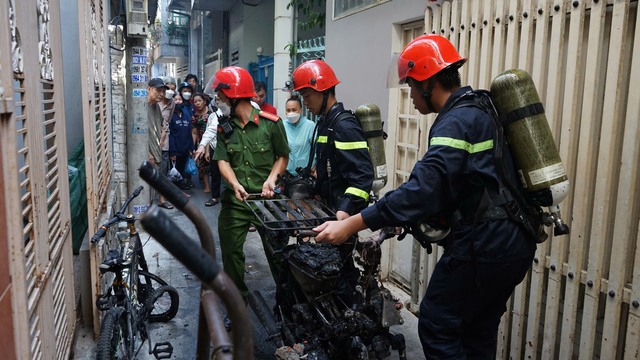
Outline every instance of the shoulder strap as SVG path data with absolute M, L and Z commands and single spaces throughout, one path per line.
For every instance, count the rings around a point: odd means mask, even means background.
M 359 123 L 359 120 L 355 114 L 355 113 L 350 110 L 344 109 L 339 112 L 329 124 L 328 129 L 329 133 L 328 136 L 327 143 L 331 143 L 332 147 L 334 143 L 334 133 L 335 127 L 338 121 L 344 119 L 350 115 L 351 115 L 356 118 L 356 119 Z
M 279 116 L 263 111 L 260 111 L 259 114 L 260 117 L 263 117 L 270 120 L 274 122 L 276 122 L 280 119 Z
M 488 114 L 494 126 L 494 159 L 498 176 L 499 188 L 495 194 L 487 188 L 480 201 L 478 211 L 475 215 L 477 220 L 480 212 L 484 213 L 488 205 L 503 207 L 506 211 L 507 216 L 522 226 L 529 236 L 538 242 L 542 242 L 547 236 L 538 220 L 541 212 L 540 208 L 532 204 L 524 193 L 519 184 L 514 184 L 506 172 L 507 168 L 504 157 L 504 148 L 507 144 L 504 135 L 504 129 L 501 123 L 488 91 L 484 90 L 475 90 L 463 94 L 451 108 L 452 109 L 468 106 L 477 107 Z M 501 211 L 497 211 L 495 216 L 504 217 Z M 489 211 L 496 210 L 490 208 Z M 488 214 L 490 219 L 492 214 Z

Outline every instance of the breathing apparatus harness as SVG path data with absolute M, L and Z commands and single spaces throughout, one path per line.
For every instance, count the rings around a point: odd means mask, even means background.
M 507 143 L 504 136 L 504 130 L 498 119 L 498 116 L 488 92 L 483 90 L 467 91 L 453 103 L 449 111 L 459 108 L 472 106 L 478 108 L 489 115 L 494 126 L 494 141 L 493 154 L 498 177 L 498 187 L 488 185 L 478 175 L 469 180 L 469 185 L 476 189 L 475 193 L 480 195 L 465 199 L 459 207 L 455 209 L 450 217 L 436 217 L 427 219 L 420 223 L 406 227 L 402 239 L 409 232 L 430 254 L 432 250 L 431 245 L 448 237 L 451 226 L 460 223 L 469 223 L 473 225 L 480 222 L 510 218 L 521 226 L 532 240 L 542 243 L 547 237 L 543 225 L 543 211 L 528 198 L 521 186 L 513 181 L 506 172 L 508 168 L 504 156 L 504 147 Z

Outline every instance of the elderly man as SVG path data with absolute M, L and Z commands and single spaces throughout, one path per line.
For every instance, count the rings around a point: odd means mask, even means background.
M 148 126 L 148 149 L 149 153 L 148 157 L 148 161 L 158 166 L 161 166 L 162 160 L 162 146 L 161 142 L 162 138 L 163 115 L 159 105 L 165 97 L 165 93 L 168 88 L 164 81 L 160 78 L 153 78 L 148 82 L 147 93 L 147 104 Z M 151 190 L 150 195 L 151 195 L 150 202 L 152 204 L 156 194 Z

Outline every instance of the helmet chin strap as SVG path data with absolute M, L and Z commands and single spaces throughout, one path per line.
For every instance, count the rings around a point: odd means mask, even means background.
M 432 92 L 435 84 L 435 80 L 433 78 L 429 78 L 427 81 L 427 88 L 422 94 L 422 96 L 425 101 L 429 111 L 432 112 L 436 112 L 432 102 Z
M 324 91 L 323 94 L 323 101 L 318 115 L 322 116 L 323 114 L 324 116 L 326 108 L 328 101 L 328 91 Z
M 232 116 L 236 115 L 235 112 L 237 106 L 240 101 L 240 99 L 237 99 L 231 98 L 229 99 L 231 103 L 230 110 L 230 115 Z

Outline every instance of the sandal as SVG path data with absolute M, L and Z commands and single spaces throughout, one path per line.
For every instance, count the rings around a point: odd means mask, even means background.
M 162 202 L 163 203 L 158 204 L 159 207 L 167 209 L 174 209 L 174 207 L 170 202 L 166 201 Z
M 216 198 L 210 198 L 205 204 L 205 206 L 209 207 L 217 205 L 219 202 L 220 201 Z

